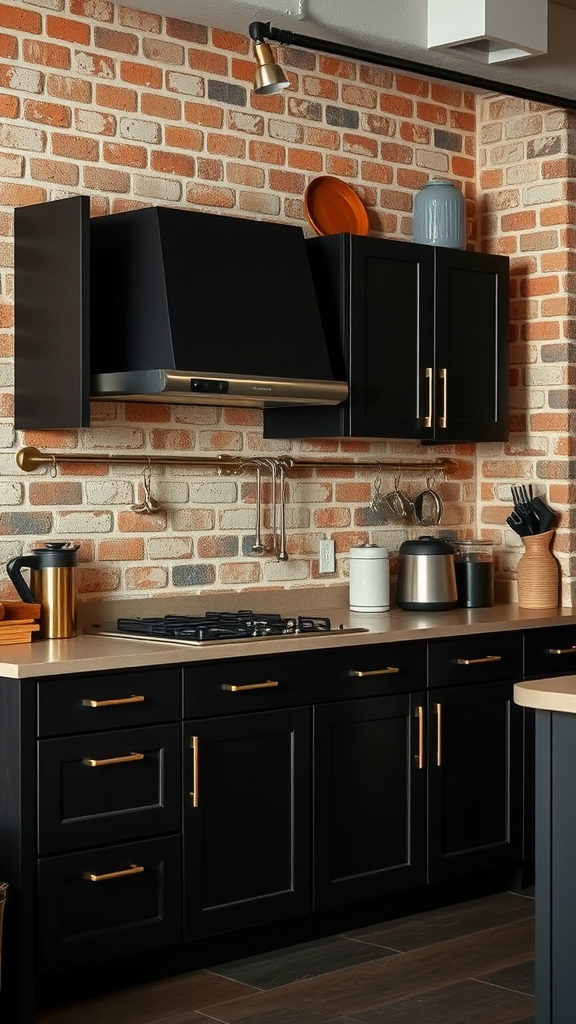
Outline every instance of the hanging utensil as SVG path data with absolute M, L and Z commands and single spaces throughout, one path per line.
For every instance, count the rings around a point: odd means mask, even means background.
M 413 512 L 416 522 L 421 525 L 430 526 L 440 525 L 443 513 L 443 504 L 439 494 L 432 487 L 433 479 L 430 475 L 426 481 L 426 487 L 416 495 L 413 505 Z
M 374 491 L 369 507 L 378 519 L 378 525 L 386 525 L 389 521 L 389 509 L 385 497 L 381 492 L 381 488 L 382 480 L 380 475 L 376 477 L 373 485 Z
M 400 474 L 394 478 L 394 490 L 387 493 L 384 497 L 384 501 L 394 522 L 414 523 L 414 505 L 408 496 L 399 489 L 400 479 Z
M 283 462 L 279 463 L 279 492 L 280 533 L 279 548 L 277 554 L 277 560 L 284 561 L 288 559 L 288 555 L 286 549 L 286 525 L 285 521 L 286 507 L 285 478 L 285 466 Z
M 258 463 L 256 466 L 256 512 L 255 539 L 252 547 L 252 551 L 257 554 L 261 554 L 264 550 L 264 546 L 262 542 L 261 529 L 261 476 L 262 474 L 261 467 Z
M 153 496 L 151 492 L 151 465 L 149 461 L 144 469 L 143 474 L 144 499 L 142 503 L 132 505 L 131 510 L 136 513 L 141 514 L 154 514 L 161 510 L 161 505 Z

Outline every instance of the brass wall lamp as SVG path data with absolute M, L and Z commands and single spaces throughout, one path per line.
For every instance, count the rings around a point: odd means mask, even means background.
M 290 83 L 279 64 L 275 60 L 270 45 L 264 41 L 264 32 L 268 26 L 260 22 L 252 22 L 249 26 L 249 34 L 254 42 L 254 51 L 257 65 L 255 70 L 253 87 L 256 94 L 263 95 L 270 95 L 289 87 Z

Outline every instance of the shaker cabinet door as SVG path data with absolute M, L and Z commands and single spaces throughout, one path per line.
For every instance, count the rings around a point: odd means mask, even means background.
M 310 910 L 308 850 L 309 846 L 309 708 L 298 708 L 207 719 L 186 723 L 184 741 L 184 893 L 185 939 L 228 931 L 306 913 Z
M 322 705 L 314 710 L 314 908 L 318 910 L 377 897 L 423 884 L 425 877 L 425 807 L 424 694 L 397 694 Z

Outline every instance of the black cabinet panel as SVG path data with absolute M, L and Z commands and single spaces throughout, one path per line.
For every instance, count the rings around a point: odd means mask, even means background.
M 535 676 L 557 676 L 576 672 L 576 625 L 570 624 L 564 626 L 550 627 L 526 632 L 524 640 L 524 673 L 527 678 Z
M 418 705 L 422 716 L 424 709 L 424 696 L 401 694 L 316 707 L 314 717 L 314 908 L 320 909 L 378 896 L 422 884 L 425 877 L 425 776 L 423 757 L 419 758 Z
M 39 680 L 38 685 L 38 735 L 42 737 L 99 731 L 180 720 L 182 701 L 181 694 L 182 670 L 178 668 L 159 668 L 151 670 L 98 673 L 55 680 Z
M 185 817 L 185 869 L 184 880 L 185 934 L 186 938 L 225 931 L 307 912 L 310 908 L 308 851 L 309 847 L 309 709 L 303 708 L 195 721 L 186 724 L 184 768 Z
M 38 841 L 41 854 L 181 829 L 180 755 L 180 725 L 170 725 L 40 741 L 38 755 Z
M 335 409 L 280 409 L 264 411 L 264 437 L 348 436 L 416 438 L 421 440 L 460 441 L 502 440 L 508 438 L 508 279 L 509 269 L 507 257 L 344 234 L 310 239 L 307 244 L 334 372 L 346 372 L 349 385 L 349 400 Z
M 181 844 L 179 835 L 47 858 L 40 861 L 38 882 L 39 892 L 38 945 L 41 970 L 49 971 L 181 942 Z
M 512 701 L 513 684 L 500 682 L 433 690 L 429 695 L 428 728 L 428 780 L 429 882 L 437 882 L 508 863 L 520 862 L 522 854 L 522 711 Z
M 522 675 L 522 634 L 502 632 L 501 633 L 475 634 L 454 639 L 437 641 L 428 643 L 428 686 L 432 687 L 476 683 L 487 683 L 499 680 L 519 680 Z

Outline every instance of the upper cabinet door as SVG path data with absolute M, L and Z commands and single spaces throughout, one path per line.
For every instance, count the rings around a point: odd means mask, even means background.
M 349 281 L 350 300 L 348 329 L 350 398 L 349 403 L 350 434 L 354 436 L 395 437 L 432 437 L 433 315 L 433 252 L 427 247 L 353 236 L 350 240 Z
M 508 332 L 509 312 L 508 283 L 508 260 L 503 257 L 444 248 L 436 248 L 435 378 L 436 411 L 435 422 L 435 439 L 451 441 L 494 441 L 507 439 L 509 428 Z

